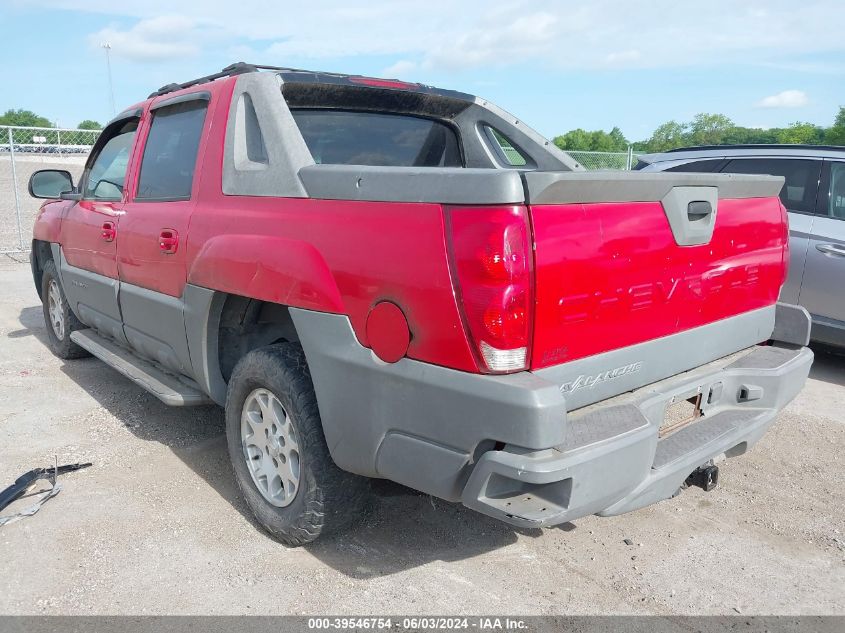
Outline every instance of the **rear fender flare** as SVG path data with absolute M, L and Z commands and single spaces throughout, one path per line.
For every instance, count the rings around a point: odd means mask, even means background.
M 228 234 L 212 238 L 201 248 L 189 270 L 188 283 L 210 289 L 292 307 L 340 314 L 344 314 L 344 304 L 334 276 L 322 256 L 312 244 L 299 240 L 270 236 Z

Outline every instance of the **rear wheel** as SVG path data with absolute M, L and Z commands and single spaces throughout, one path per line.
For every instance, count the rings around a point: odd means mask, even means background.
M 340 470 L 330 456 L 323 433 L 315 395 L 303 352 L 299 344 L 283 343 L 262 348 L 249 353 L 236 365 L 230 380 L 226 406 L 227 442 L 237 481 L 247 503 L 258 520 L 271 535 L 285 544 L 295 546 L 310 542 L 322 534 L 341 529 L 358 519 L 364 511 L 369 489 L 369 480 Z
M 90 355 L 87 351 L 74 343 L 70 339 L 70 334 L 74 331 L 87 327 L 79 321 L 71 310 L 60 282 L 54 262 L 50 259 L 44 266 L 42 273 L 42 290 L 41 295 L 49 345 L 52 352 L 61 359 L 72 359 L 85 357 Z

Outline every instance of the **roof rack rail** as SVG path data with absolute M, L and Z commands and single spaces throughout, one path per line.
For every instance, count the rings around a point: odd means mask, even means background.
M 244 62 L 236 62 L 224 68 L 219 72 L 182 83 L 173 83 L 163 86 L 156 91 L 150 94 L 148 98 L 152 98 L 182 89 L 216 80 L 222 78 L 248 73 L 255 72 L 259 70 L 289 70 L 287 69 L 278 67 L 249 64 Z
M 268 65 L 251 64 L 241 61 L 229 65 L 217 73 L 212 74 L 182 83 L 171 83 L 163 86 L 156 91 L 150 94 L 148 99 L 193 86 L 209 82 L 218 79 L 248 73 L 256 72 L 260 70 L 283 71 L 301 73 L 314 73 L 314 71 L 309 71 L 293 68 Z M 339 73 L 334 73 L 320 72 L 321 75 L 341 77 L 347 76 Z
M 277 72 L 284 77 L 285 81 L 296 79 L 303 81 L 310 77 L 309 84 L 313 81 L 340 80 L 348 80 L 352 82 L 367 85 L 365 81 L 357 82 L 354 79 L 370 80 L 379 83 L 373 84 L 377 87 L 392 87 L 377 84 L 401 84 L 406 87 L 412 86 L 421 91 L 472 100 L 473 96 L 453 91 L 441 90 L 420 84 L 404 82 L 397 80 L 379 79 L 356 76 L 342 73 L 306 70 L 302 69 L 269 65 L 250 64 L 241 61 L 229 65 L 219 72 L 181 83 L 170 83 L 150 94 L 148 98 L 155 98 L 179 90 L 213 81 L 219 79 L 264 70 Z
M 826 145 L 765 143 L 763 144 L 735 144 L 713 145 L 690 146 L 671 149 L 666 151 L 666 153 L 680 152 L 700 150 L 744 149 L 805 149 L 828 150 L 840 151 L 845 150 L 845 146 Z

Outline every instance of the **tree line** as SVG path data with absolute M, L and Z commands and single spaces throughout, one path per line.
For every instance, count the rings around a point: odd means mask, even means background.
M 845 145 L 845 107 L 840 107 L 832 126 L 824 127 L 805 122 L 796 122 L 786 127 L 763 129 L 738 126 L 727 116 L 720 114 L 701 113 L 688 122 L 669 121 L 659 126 L 647 140 L 634 142 L 627 140 L 618 127 L 613 127 L 609 133 L 602 130 L 590 131 L 575 129 L 554 138 L 553 142 L 562 150 L 616 152 L 624 152 L 631 144 L 636 152 L 660 152 L 680 147 L 708 145 L 751 144 L 778 144 Z
M 42 127 L 46 128 L 57 127 L 50 120 L 31 111 L 20 109 L 10 109 L 0 116 L 0 125 L 8 126 L 31 127 Z M 92 130 L 102 130 L 102 125 L 95 121 L 87 119 L 80 122 L 75 129 Z

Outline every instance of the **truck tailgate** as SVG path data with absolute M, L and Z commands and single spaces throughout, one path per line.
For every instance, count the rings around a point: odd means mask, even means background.
M 766 339 L 771 334 L 752 327 L 738 338 L 735 332 L 721 332 L 717 322 L 724 321 L 724 329 L 732 328 L 732 317 L 775 305 L 785 274 L 787 250 L 786 214 L 778 198 L 782 178 L 706 174 L 582 172 L 567 173 L 529 172 L 524 175 L 534 232 L 536 312 L 532 351 L 532 369 L 537 370 L 637 345 L 640 351 L 632 361 L 647 357 L 647 350 L 641 344 L 711 324 L 697 351 L 660 347 L 679 358 L 665 365 L 665 372 L 642 372 L 642 379 L 657 380 L 661 373 L 682 371 Z M 724 333 L 730 340 L 729 349 L 712 343 Z M 628 389 L 638 381 L 626 380 Z M 622 364 L 605 369 L 624 369 Z M 695 340 L 686 337 L 684 346 Z

